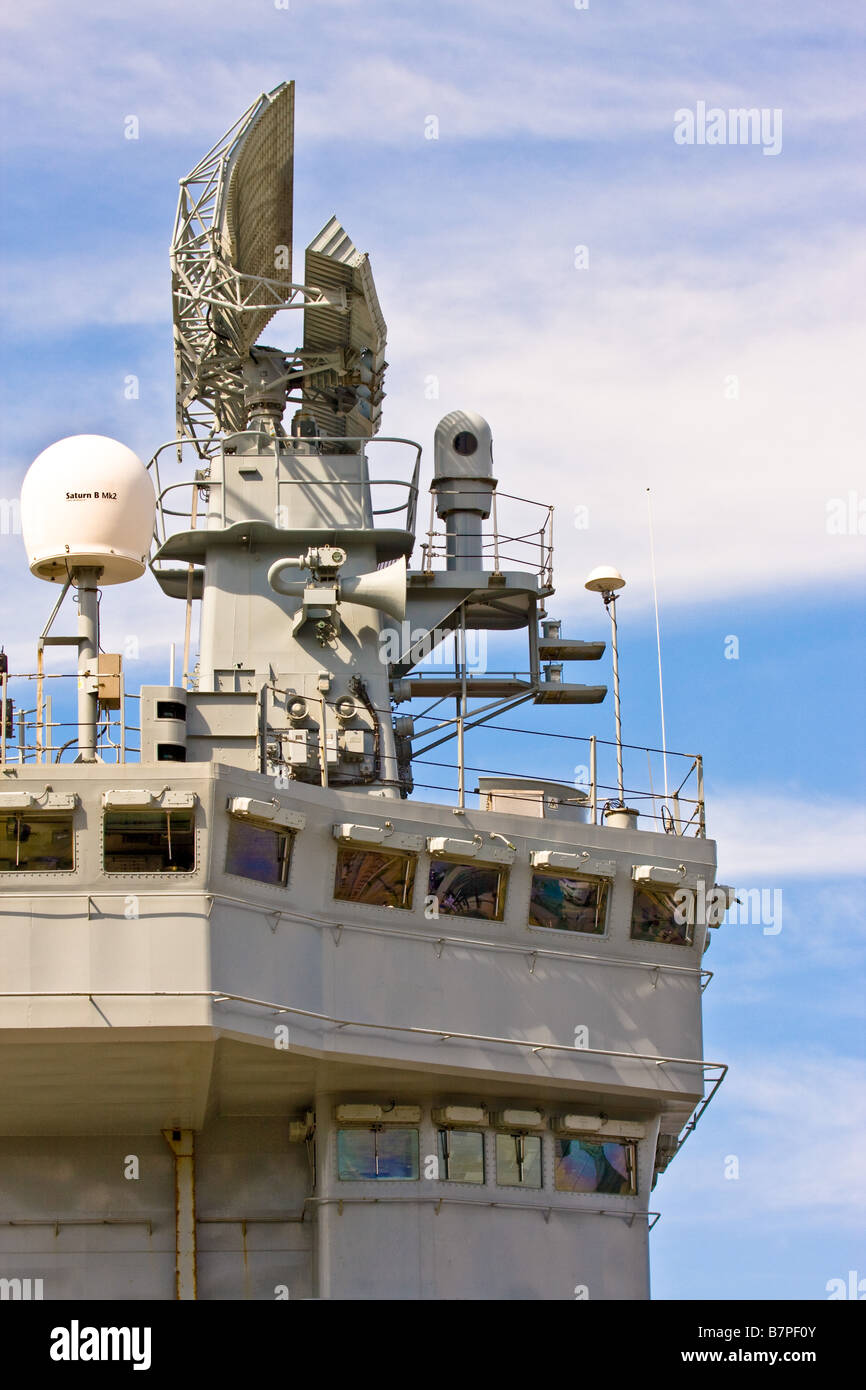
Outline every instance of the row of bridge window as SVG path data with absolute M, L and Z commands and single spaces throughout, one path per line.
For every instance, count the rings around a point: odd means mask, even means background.
M 195 813 L 191 810 L 122 810 L 106 810 L 103 815 L 103 867 L 105 874 L 190 873 L 196 869 Z M 415 853 L 341 845 L 337 847 L 333 897 L 338 900 L 411 912 L 416 902 L 419 855 Z M 501 922 L 504 918 L 509 877 L 507 865 L 476 863 L 449 856 L 431 856 L 423 894 L 429 913 Z M 611 887 L 607 879 L 574 872 L 533 870 L 527 914 L 529 925 L 599 936 L 605 934 Z M 43 873 L 75 870 L 73 813 L 24 813 L 15 813 L 0 820 L 0 871 Z M 276 887 L 288 885 L 297 831 L 229 816 L 225 872 Z M 654 884 L 635 885 L 630 932 L 634 939 L 688 945 L 691 928 L 676 908 L 673 891 Z
M 485 1184 L 495 1177 L 496 1186 L 540 1189 L 544 1186 L 543 1161 L 543 1136 L 536 1134 L 495 1133 L 492 1156 L 486 1149 L 484 1131 L 441 1127 L 437 1132 L 437 1154 L 424 1159 L 424 1176 L 457 1183 Z M 632 1196 L 636 1194 L 636 1145 L 630 1141 L 610 1141 L 589 1137 L 553 1137 L 553 1184 L 555 1191 Z M 398 1180 L 411 1181 L 421 1178 L 419 1131 L 415 1128 L 375 1125 L 365 1128 L 349 1128 L 337 1130 L 337 1170 L 340 1181 Z

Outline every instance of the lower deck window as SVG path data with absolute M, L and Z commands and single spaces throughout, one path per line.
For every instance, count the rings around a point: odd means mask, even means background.
M 74 854 L 73 815 L 16 814 L 0 817 L 0 871 L 20 871 L 39 872 L 72 871 L 74 867 Z
M 430 865 L 428 894 L 437 899 L 440 913 L 499 921 L 503 919 L 508 870 L 497 867 L 439 859 L 433 859 Z
M 293 836 L 291 831 L 277 827 L 271 827 L 229 817 L 229 824 L 225 867 L 226 872 L 269 884 L 283 885 L 287 883 Z
M 105 872 L 192 872 L 195 867 L 195 842 L 194 815 L 192 811 L 149 810 L 145 811 L 105 811 L 103 823 L 103 857 Z
M 534 872 L 532 878 L 529 921 L 531 925 L 600 935 L 604 933 L 608 892 L 607 880 L 585 876 L 563 875 L 546 872 Z
M 635 887 L 633 902 L 631 925 L 631 938 L 639 940 L 673 944 L 691 944 L 691 929 L 687 920 L 687 913 L 677 902 L 678 890 L 664 888 L 660 886 Z
M 635 1145 L 627 1142 L 599 1142 L 593 1138 L 556 1139 L 555 1168 L 555 1188 L 560 1191 L 587 1193 L 602 1193 L 627 1196 L 636 1194 L 635 1173 Z
M 484 1137 L 482 1132 L 452 1129 L 439 1129 L 438 1136 L 439 1175 L 442 1180 L 469 1183 L 484 1183 L 485 1177 L 484 1152 Z
M 411 909 L 416 863 L 416 855 L 342 847 L 338 849 L 334 895 L 336 899 L 372 905 Z
M 537 1135 L 509 1134 L 496 1134 L 496 1181 L 501 1186 L 519 1186 L 538 1189 L 542 1187 L 541 1137 Z
M 414 1180 L 419 1179 L 419 1133 L 417 1129 L 387 1126 L 364 1129 L 340 1129 L 337 1133 L 338 1177 L 344 1181 L 359 1181 L 375 1179 Z

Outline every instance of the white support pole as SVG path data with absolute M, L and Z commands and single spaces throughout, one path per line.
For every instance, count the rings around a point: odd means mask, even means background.
M 620 697 L 618 662 L 617 627 L 615 610 L 616 596 L 613 592 L 605 595 L 605 600 L 610 614 L 612 638 L 612 657 L 614 689 L 617 769 L 619 801 L 624 806 L 624 786 L 622 752 Z
M 97 682 L 97 660 L 99 647 L 98 624 L 98 580 L 101 572 L 99 568 L 83 567 L 75 570 L 74 579 L 77 589 L 79 613 L 78 626 L 79 636 L 78 685 L 78 761 L 96 762 L 96 736 L 98 713 Z

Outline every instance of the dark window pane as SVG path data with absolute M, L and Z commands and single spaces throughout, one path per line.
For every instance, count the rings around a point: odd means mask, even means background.
M 597 1192 L 619 1195 L 634 1195 L 634 1144 L 620 1142 L 599 1142 L 588 1139 L 557 1139 L 556 1144 L 555 1171 L 555 1186 L 557 1190 L 584 1193 Z
M 631 938 L 640 940 L 678 944 L 689 944 L 691 936 L 686 907 L 678 908 L 675 896 L 677 890 L 658 887 L 636 887 L 634 892 L 631 927 Z M 682 917 L 683 921 L 676 921 L 677 917 Z
M 292 836 L 289 831 L 258 826 L 230 817 L 229 822 L 226 861 L 226 872 L 271 884 L 284 885 L 287 881 Z
M 532 882 L 529 920 L 531 925 L 596 934 L 602 934 L 605 929 L 605 917 L 608 886 L 605 880 L 538 872 L 532 874 Z
M 496 1134 L 496 1145 L 497 1183 L 502 1186 L 520 1186 L 538 1189 L 542 1187 L 541 1146 L 541 1137 L 536 1135 L 524 1135 Z
M 361 1180 L 376 1178 L 376 1162 L 375 1133 L 370 1130 L 338 1130 L 338 1175 L 341 1180 Z
M 492 920 L 503 920 L 507 872 L 496 867 L 454 862 L 435 858 L 430 865 L 428 894 L 437 897 L 440 913 Z
M 445 1180 L 460 1182 L 484 1183 L 484 1138 L 482 1133 L 472 1131 L 450 1130 L 440 1130 L 438 1136 L 440 1177 Z
M 414 855 L 343 848 L 338 849 L 334 895 L 336 899 L 381 906 L 411 908 L 416 860 Z
M 24 813 L 0 817 L 0 871 L 14 871 L 47 872 L 73 870 L 73 815 L 35 815 Z
M 195 847 L 194 814 L 190 811 L 124 811 L 105 811 L 103 824 L 104 844 L 104 867 L 107 872 L 192 872 L 195 866 Z

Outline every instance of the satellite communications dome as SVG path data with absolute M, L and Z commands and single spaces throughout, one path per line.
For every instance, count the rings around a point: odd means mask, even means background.
M 156 501 L 150 474 L 136 454 L 120 442 L 100 435 L 77 435 L 57 441 L 42 452 L 31 465 L 22 484 L 20 509 L 22 532 L 31 573 L 46 580 L 64 579 L 74 569 L 85 567 L 101 568 L 101 585 L 119 584 L 139 577 L 145 569 L 153 535 Z

